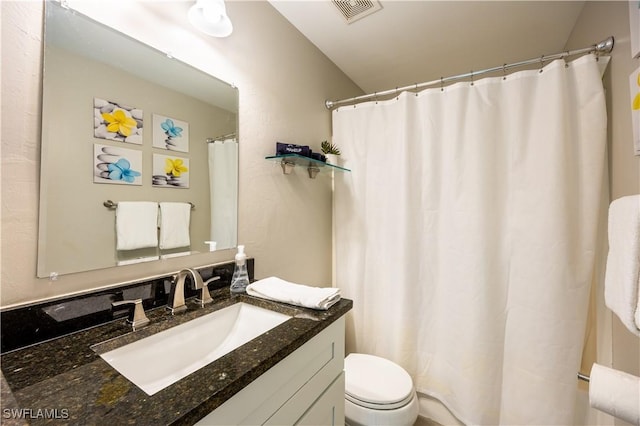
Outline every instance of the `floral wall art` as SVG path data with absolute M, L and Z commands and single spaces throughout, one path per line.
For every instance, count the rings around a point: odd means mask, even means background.
M 182 188 L 189 188 L 189 159 L 185 158 L 158 154 L 153 154 L 153 171 L 152 186 L 157 187 Z
M 157 114 L 153 114 L 153 147 L 174 151 L 185 152 L 189 152 L 189 125 L 187 122 Z
M 140 109 L 109 101 L 98 98 L 94 98 L 94 136 L 98 138 L 117 141 L 134 144 L 141 145 L 143 141 L 143 111 Z
M 640 67 L 631 74 L 630 79 L 631 108 L 632 120 L 632 130 L 634 153 L 636 156 L 640 156 Z
M 99 144 L 94 144 L 94 183 L 124 184 L 133 185 L 142 185 L 142 152 L 137 150 L 122 148 Z

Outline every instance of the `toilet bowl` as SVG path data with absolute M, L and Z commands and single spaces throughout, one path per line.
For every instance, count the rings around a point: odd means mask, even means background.
M 418 415 L 418 401 L 411 377 L 402 367 L 386 359 L 372 355 L 352 353 L 345 358 L 345 418 L 347 426 L 364 426 L 379 425 L 410 426 L 414 424 Z

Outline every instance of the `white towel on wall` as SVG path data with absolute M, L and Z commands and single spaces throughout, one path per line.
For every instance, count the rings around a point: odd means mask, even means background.
M 158 243 L 157 229 L 158 203 L 154 202 L 134 201 L 132 202 L 122 201 L 117 204 L 116 213 L 116 228 L 117 250 L 130 250 L 149 247 L 157 247 Z
M 276 277 L 269 277 L 255 282 L 246 287 L 247 294 L 266 299 L 319 310 L 326 310 L 336 303 L 340 300 L 340 289 L 336 288 L 321 288 L 291 283 Z
M 191 204 L 179 202 L 160 202 L 160 249 L 169 249 L 190 246 L 190 236 L 189 232 L 190 222 Z
M 608 228 L 609 250 L 607 260 L 605 280 L 605 303 L 620 319 L 623 324 L 635 335 L 640 336 L 640 195 L 621 197 L 612 202 L 609 208 Z

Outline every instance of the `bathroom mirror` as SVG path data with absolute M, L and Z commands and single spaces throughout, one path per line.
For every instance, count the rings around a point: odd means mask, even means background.
M 46 1 L 45 12 L 40 202 L 37 277 L 86 271 L 209 251 L 206 241 L 215 241 L 217 250 L 235 247 L 237 243 L 237 186 L 238 164 L 237 134 L 238 90 L 233 86 L 55 2 Z M 109 200 L 116 204 L 123 201 L 183 202 L 195 205 L 190 211 L 190 245 L 163 250 L 153 247 L 116 251 L 116 208 L 105 206 Z

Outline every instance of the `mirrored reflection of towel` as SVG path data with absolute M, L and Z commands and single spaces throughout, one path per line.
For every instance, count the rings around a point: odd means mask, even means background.
M 270 277 L 265 279 L 259 280 L 247 286 L 247 294 L 262 298 L 308 308 L 320 310 L 326 310 L 336 303 L 340 300 L 340 289 L 336 288 L 320 288 L 291 283 L 276 277 Z
M 137 201 L 133 202 L 122 201 L 117 204 L 116 213 L 116 224 L 117 250 L 130 250 L 149 247 L 157 247 L 158 243 L 157 229 L 158 215 L 158 203 Z
M 640 195 L 618 198 L 610 204 L 608 229 L 609 237 L 609 251 L 607 259 L 605 279 L 605 303 L 619 318 L 629 331 L 640 337 Z
M 190 222 L 191 204 L 178 202 L 160 202 L 160 249 L 169 249 L 188 246 L 190 245 L 190 237 L 189 230 Z

